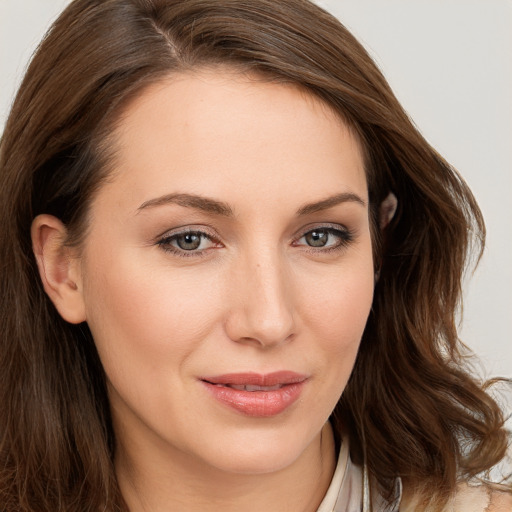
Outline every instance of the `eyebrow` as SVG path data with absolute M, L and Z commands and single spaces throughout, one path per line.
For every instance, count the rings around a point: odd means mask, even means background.
M 143 210 L 169 204 L 176 204 L 180 206 L 196 209 L 212 214 L 228 217 L 234 217 L 234 213 L 231 207 L 227 203 L 195 194 L 177 193 L 168 194 L 146 201 L 138 208 L 137 213 Z M 328 209 L 345 202 L 354 202 L 366 208 L 366 203 L 361 197 L 356 194 L 347 192 L 334 195 L 318 201 L 301 206 L 297 211 L 296 216 L 303 216 Z
M 148 208 L 156 207 L 168 204 L 177 204 L 177 205 L 201 210 L 208 213 L 229 217 L 233 217 L 234 215 L 233 211 L 228 204 L 217 200 L 198 195 L 181 193 L 176 193 L 172 194 L 168 194 L 145 202 L 138 208 L 138 212 Z
M 361 197 L 356 194 L 347 192 L 334 195 L 322 200 L 304 205 L 296 212 L 298 216 L 308 215 L 316 212 L 325 210 L 333 207 L 339 204 L 347 202 L 354 202 L 361 205 L 361 206 L 366 207 L 366 203 Z

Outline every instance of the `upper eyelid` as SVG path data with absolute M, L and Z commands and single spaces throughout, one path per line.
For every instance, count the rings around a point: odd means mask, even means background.
M 203 226 L 199 226 L 195 227 L 193 226 L 184 226 L 179 228 L 175 228 L 167 230 L 155 237 L 157 241 L 166 239 L 190 233 L 195 233 L 203 235 L 211 240 L 220 241 L 219 235 L 211 228 Z
M 219 241 L 221 237 L 213 227 L 202 225 L 195 226 L 193 225 L 184 225 L 184 226 L 166 230 L 154 238 L 158 240 L 189 233 L 198 233 L 204 235 L 208 238 Z M 342 224 L 328 222 L 324 223 L 318 222 L 320 223 L 312 223 L 298 230 L 292 237 L 292 239 L 297 239 L 316 229 L 331 229 L 341 231 L 352 232 L 349 228 Z
M 212 227 L 203 225 L 199 226 L 189 225 L 184 226 L 164 231 L 155 238 L 159 240 L 189 233 L 198 233 L 204 235 L 208 238 L 219 241 L 220 237 Z M 318 229 L 332 229 L 334 230 L 350 232 L 351 230 L 342 224 L 336 223 L 313 223 L 306 226 L 297 231 L 292 237 L 294 239 L 300 238 L 311 231 Z

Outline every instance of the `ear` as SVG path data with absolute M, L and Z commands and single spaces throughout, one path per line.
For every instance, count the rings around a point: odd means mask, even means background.
M 32 244 L 40 275 L 45 291 L 50 298 L 64 320 L 76 324 L 86 320 L 85 305 L 83 299 L 80 260 L 75 254 L 73 250 L 64 244 L 67 237 L 67 230 L 63 223 L 55 217 L 50 215 L 39 215 L 34 219 L 31 229 Z
M 382 202 L 379 208 L 379 224 L 381 231 L 387 226 L 394 216 L 396 212 L 397 206 L 397 198 L 391 191 L 386 198 Z

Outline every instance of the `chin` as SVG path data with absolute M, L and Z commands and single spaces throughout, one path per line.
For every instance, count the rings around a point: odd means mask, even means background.
M 287 431 L 284 435 L 272 436 L 257 434 L 246 436 L 239 435 L 231 439 L 227 444 L 220 442 L 215 444 L 214 450 L 209 449 L 211 464 L 220 470 L 231 473 L 248 475 L 265 474 L 281 471 L 290 466 L 300 458 L 307 450 L 313 448 L 315 436 L 311 439 L 305 435 L 294 435 Z
M 263 450 L 260 452 L 252 449 L 252 453 L 240 453 L 239 451 L 231 456 L 225 457 L 221 459 L 217 459 L 215 464 L 217 468 L 225 472 L 244 475 L 261 475 L 278 472 L 292 465 L 300 455 L 300 453 L 283 453 L 282 448 L 274 451 L 270 455 L 269 450 Z

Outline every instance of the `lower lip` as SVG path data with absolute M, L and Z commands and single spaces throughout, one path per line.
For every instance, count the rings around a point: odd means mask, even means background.
M 283 412 L 298 400 L 304 387 L 305 381 L 285 385 L 279 389 L 270 391 L 245 391 L 223 386 L 216 385 L 205 381 L 202 381 L 205 386 L 208 390 L 218 401 L 247 416 L 260 417 L 270 417 L 275 416 Z

